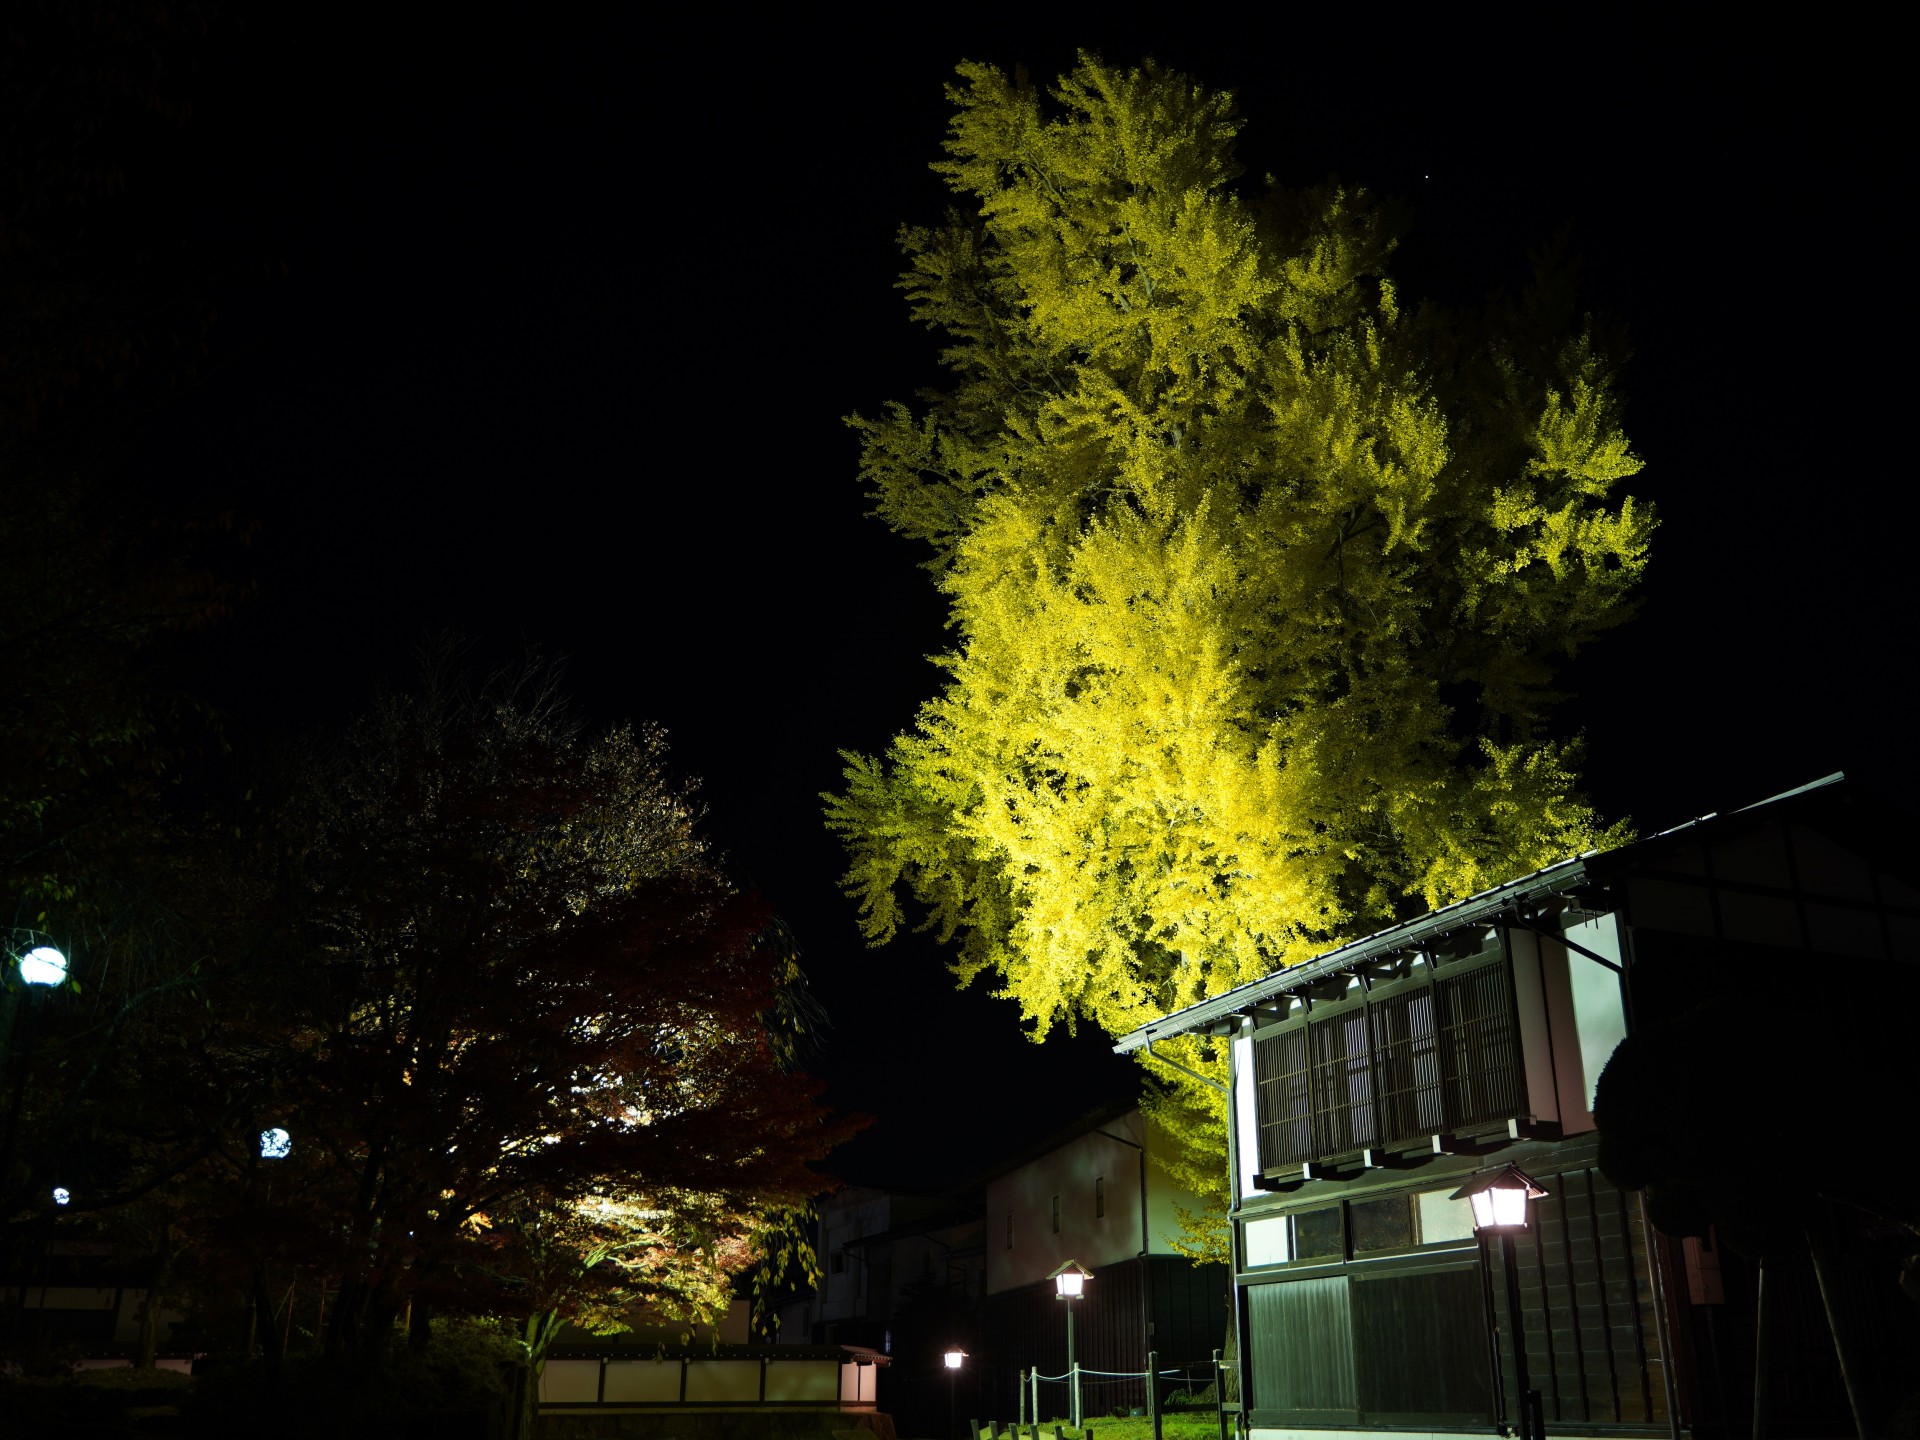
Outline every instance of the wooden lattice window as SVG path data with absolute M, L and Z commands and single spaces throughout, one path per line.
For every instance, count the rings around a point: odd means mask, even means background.
M 1525 1110 L 1524 1079 L 1509 976 L 1502 965 L 1439 981 L 1435 995 L 1442 1064 L 1442 1086 L 1449 1129 L 1466 1129 L 1518 1115 Z
M 1437 979 L 1427 970 L 1414 980 L 1255 1036 L 1254 1049 L 1260 1168 L 1272 1172 L 1370 1148 L 1407 1145 L 1431 1134 L 1482 1127 L 1525 1113 L 1525 1091 L 1510 979 L 1504 962 Z

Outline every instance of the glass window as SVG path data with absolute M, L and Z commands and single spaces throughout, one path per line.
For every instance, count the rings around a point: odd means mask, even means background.
M 1293 1228 L 1292 1243 L 1293 1259 L 1342 1258 L 1344 1251 L 1340 1206 L 1334 1205 L 1321 1209 L 1298 1212 L 1291 1216 Z
M 1245 1265 L 1249 1268 L 1286 1263 L 1291 1257 L 1288 1244 L 1288 1217 L 1270 1217 L 1247 1222 L 1244 1227 Z
M 1351 1202 L 1348 1215 L 1354 1253 L 1410 1249 L 1414 1243 L 1412 1212 L 1408 1195 L 1400 1194 Z
M 1473 1221 L 1470 1201 L 1451 1199 L 1452 1189 L 1444 1189 L 1419 1193 L 1415 1198 L 1419 1222 L 1419 1239 L 1422 1244 L 1469 1240 L 1474 1238 Z

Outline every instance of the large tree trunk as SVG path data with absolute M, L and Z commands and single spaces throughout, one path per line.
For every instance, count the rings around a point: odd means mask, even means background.
M 403 1307 L 388 1288 L 362 1276 L 343 1280 L 327 1328 L 325 1349 L 328 1356 L 355 1370 L 363 1370 L 381 1363 L 392 1331 Z
M 358 1314 L 364 1302 L 364 1284 L 356 1278 L 343 1275 L 331 1314 L 326 1324 L 323 1349 L 328 1358 L 345 1361 L 355 1349 Z
M 176 1256 L 170 1225 L 162 1225 L 159 1247 L 141 1308 L 134 1366 L 141 1369 L 153 1369 L 156 1361 L 161 1313 L 170 1290 Z
M 558 1311 L 549 1309 L 528 1314 L 523 1326 L 522 1342 L 523 1346 L 522 1362 L 516 1372 L 509 1440 L 534 1440 L 537 1430 L 539 1384 L 547 1353 L 561 1325 Z
M 422 1357 L 430 1345 L 432 1310 L 430 1301 L 416 1297 L 411 1303 L 408 1325 L 409 1333 L 409 1348 L 412 1354 Z
M 253 1277 L 253 1306 L 255 1317 L 255 1328 L 259 1337 L 268 1385 L 277 1386 L 281 1378 L 283 1353 L 282 1332 L 277 1323 L 267 1284 L 264 1265 L 256 1264 Z

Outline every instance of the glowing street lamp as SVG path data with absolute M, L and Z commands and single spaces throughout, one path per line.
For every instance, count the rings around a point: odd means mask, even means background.
M 947 1349 L 943 1356 L 943 1362 L 949 1378 L 949 1421 L 948 1434 L 950 1438 L 954 1435 L 956 1426 L 956 1413 L 955 1390 L 958 1374 L 962 1367 L 967 1353 L 957 1347 Z
M 1500 1242 L 1507 1295 L 1513 1358 L 1513 1369 L 1520 1412 L 1517 1432 L 1521 1440 L 1542 1440 L 1543 1422 L 1540 1392 L 1530 1388 L 1514 1238 L 1530 1229 L 1529 1202 L 1549 1193 L 1512 1164 L 1476 1176 L 1449 1198 L 1468 1200 L 1473 1207 L 1475 1235 L 1481 1246 L 1483 1274 L 1487 1269 L 1487 1240 L 1496 1236 Z
M 68 978 L 69 962 L 65 952 L 50 944 L 37 945 L 21 954 L 9 942 L 2 953 L 13 962 L 25 991 L 22 1005 L 11 1014 L 0 1038 L 0 1077 L 16 1068 L 13 1052 L 17 1041 L 21 1055 L 6 1104 L 4 1132 L 0 1139 L 0 1182 L 12 1172 L 21 1108 L 32 1078 L 32 1061 L 37 1014 L 42 992 L 59 988 Z M 65 1191 L 56 1192 L 57 1205 L 66 1205 Z
M 1092 1272 L 1074 1260 L 1069 1259 L 1051 1274 L 1056 1286 L 1056 1299 L 1067 1302 L 1067 1357 L 1070 1386 L 1070 1421 L 1077 1429 L 1081 1424 L 1082 1409 L 1080 1378 L 1075 1349 L 1074 1303 L 1083 1297 L 1087 1281 L 1092 1278 Z
M 18 967 L 21 980 L 30 986 L 53 987 L 62 984 L 67 978 L 69 967 L 68 957 L 55 946 L 41 945 L 18 957 Z
M 71 1200 L 70 1191 L 64 1186 L 54 1186 L 51 1192 L 52 1198 L 56 1206 L 65 1207 L 69 1205 Z
M 1548 1193 L 1515 1166 L 1511 1164 L 1478 1176 L 1454 1193 L 1452 1199 L 1467 1199 L 1473 1206 L 1475 1234 L 1511 1235 L 1525 1232 L 1529 1227 L 1528 1200 L 1543 1197 Z
M 288 1131 L 279 1127 L 272 1127 L 261 1131 L 259 1138 L 259 1154 L 262 1159 L 285 1159 L 291 1152 L 291 1138 Z

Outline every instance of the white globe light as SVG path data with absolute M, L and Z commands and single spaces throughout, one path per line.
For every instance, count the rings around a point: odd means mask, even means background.
M 943 1357 L 946 1368 L 956 1370 L 961 1368 L 966 1353 L 959 1350 L 948 1350 Z
M 20 977 L 27 985 L 56 986 L 64 982 L 68 972 L 68 961 L 63 952 L 51 946 L 39 946 L 19 958 Z
M 52 1198 L 57 1206 L 67 1206 L 70 1202 L 71 1196 L 69 1191 L 65 1187 L 55 1186 L 52 1191 Z
M 273 1127 L 260 1132 L 260 1157 L 267 1159 L 287 1158 L 291 1150 L 291 1138 L 289 1132 L 279 1127 Z

